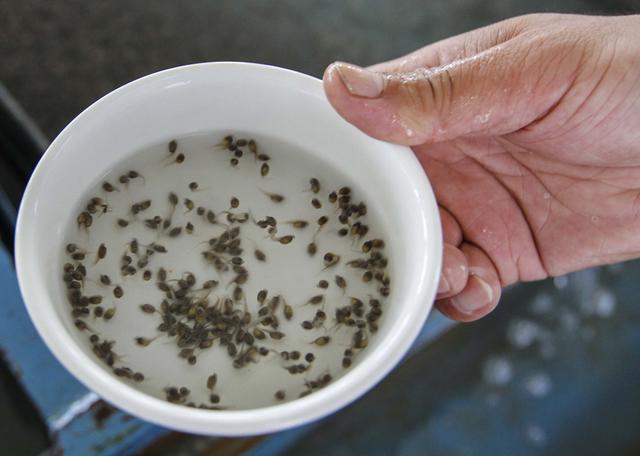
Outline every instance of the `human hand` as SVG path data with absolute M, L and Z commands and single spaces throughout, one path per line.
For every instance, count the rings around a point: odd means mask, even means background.
M 591 266 L 640 257 L 640 46 L 640 16 L 606 17 L 543 14 L 518 17 L 432 44 L 401 58 L 365 69 L 344 63 L 333 63 L 324 74 L 324 87 L 329 100 L 341 116 L 372 137 L 411 146 L 427 173 L 439 204 L 445 243 L 442 275 L 436 305 L 447 317 L 469 322 L 487 314 L 496 306 L 503 286 L 562 274 Z

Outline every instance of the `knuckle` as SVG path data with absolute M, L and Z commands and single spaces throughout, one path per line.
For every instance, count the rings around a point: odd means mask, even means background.
M 423 117 L 429 117 L 435 115 L 440 116 L 444 115 L 449 111 L 454 94 L 454 80 L 450 69 L 445 66 L 436 70 L 424 70 L 405 75 L 398 81 L 398 85 L 402 104 L 407 107 L 413 112 Z
M 452 101 L 455 95 L 454 92 L 455 85 L 454 84 L 454 79 L 449 67 L 444 67 L 441 72 L 437 73 L 436 94 L 438 94 L 438 98 L 439 112 L 441 115 L 445 115 L 451 112 Z

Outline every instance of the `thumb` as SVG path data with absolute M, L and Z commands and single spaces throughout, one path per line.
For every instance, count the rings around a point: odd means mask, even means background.
M 409 72 L 395 73 L 377 72 L 339 61 L 330 65 L 324 74 L 324 86 L 328 99 L 341 116 L 364 132 L 378 139 L 408 145 L 415 145 L 449 140 L 464 136 L 506 134 L 522 128 L 546 113 L 566 91 L 567 85 L 560 81 L 549 81 L 545 73 L 559 79 L 563 72 L 552 72 L 530 51 L 523 58 L 514 46 L 505 45 L 491 48 L 479 54 L 437 67 L 417 69 Z

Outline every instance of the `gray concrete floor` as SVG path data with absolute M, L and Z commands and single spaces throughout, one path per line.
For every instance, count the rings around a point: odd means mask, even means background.
M 196 62 L 222 60 L 240 60 L 275 64 L 319 76 L 329 62 L 340 59 L 362 64 L 370 64 L 400 55 L 435 40 L 512 16 L 532 12 L 583 12 L 626 11 L 640 0 L 541 0 L 535 1 L 501 0 L 492 1 L 478 0 L 342 0 L 225 1 L 117 0 L 105 2 L 78 0 L 59 2 L 44 0 L 0 0 L 0 79 L 49 136 L 53 137 L 76 115 L 91 103 L 118 86 L 149 73 L 174 66 Z

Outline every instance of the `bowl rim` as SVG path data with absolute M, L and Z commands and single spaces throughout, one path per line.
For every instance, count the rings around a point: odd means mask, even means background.
M 34 170 L 22 198 L 16 224 L 15 249 L 15 265 L 22 297 L 30 317 L 40 336 L 59 362 L 90 390 L 95 391 L 107 401 L 132 414 L 159 425 L 186 432 L 208 435 L 245 436 L 274 432 L 319 419 L 340 409 L 359 398 L 378 383 L 401 361 L 420 331 L 432 307 L 439 279 L 442 255 L 442 239 L 438 208 L 433 191 L 423 170 L 413 153 L 407 154 L 407 147 L 384 143 L 385 147 L 396 148 L 398 153 L 389 162 L 403 163 L 404 168 L 410 172 L 410 180 L 420 183 L 419 218 L 428 241 L 423 247 L 425 259 L 417 267 L 421 278 L 414 297 L 415 305 L 411 306 L 412 314 L 403 319 L 405 327 L 402 337 L 394 337 L 385 354 L 373 352 L 367 356 L 377 362 L 362 363 L 353 371 L 316 393 L 293 401 L 256 409 L 212 411 L 189 408 L 169 403 L 134 388 L 116 379 L 82 351 L 68 333 L 50 301 L 40 301 L 36 288 L 29 285 L 31 259 L 25 257 L 26 246 L 30 239 L 29 225 L 37 222 L 26 209 L 34 206 L 42 182 L 42 178 L 57 150 L 63 148 L 67 137 L 82 124 L 84 118 L 99 110 L 109 110 L 111 101 L 141 89 L 147 84 L 160 78 L 186 76 L 193 71 L 243 71 L 263 73 L 279 78 L 286 78 L 292 89 L 300 88 L 326 100 L 321 80 L 292 70 L 261 64 L 242 62 L 208 62 L 181 66 L 160 71 L 132 81 L 103 96 L 84 110 L 68 124 L 49 146 Z M 350 376 L 354 379 L 359 372 L 359 381 L 341 382 Z

